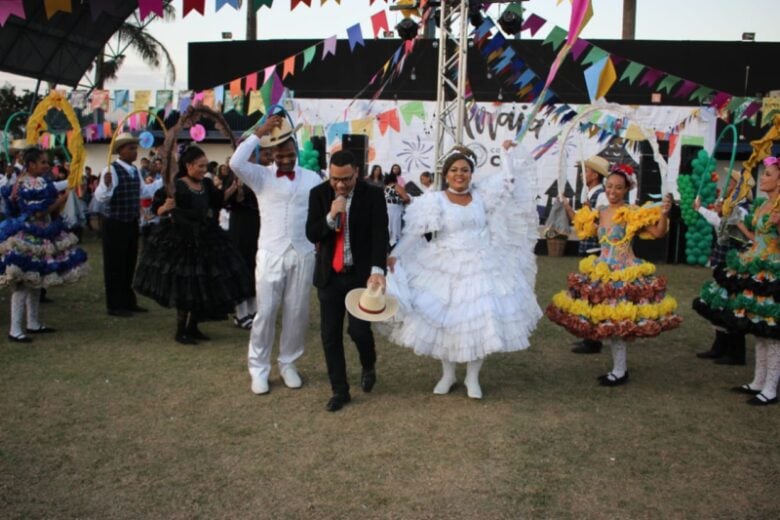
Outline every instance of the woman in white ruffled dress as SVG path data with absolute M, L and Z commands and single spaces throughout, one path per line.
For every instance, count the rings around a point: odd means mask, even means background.
M 488 177 L 472 185 L 474 154 L 466 148 L 456 146 L 445 159 L 443 169 L 448 186 L 447 190 L 427 193 L 418 198 L 406 209 L 404 234 L 389 259 L 388 293 L 400 299 L 400 312 L 385 332 L 394 343 L 413 349 L 418 354 L 441 360 L 444 374 L 434 389 L 434 394 L 446 394 L 456 382 L 456 363 L 467 363 L 465 383 L 469 398 L 482 398 L 479 374 L 484 358 L 493 353 L 522 350 L 529 346 L 529 338 L 542 314 L 534 293 L 536 266 L 533 250 L 537 237 L 538 216 L 536 212 L 532 179 L 522 176 L 523 170 L 509 153 L 502 154 L 502 173 Z M 514 143 L 506 141 L 503 148 L 508 151 Z

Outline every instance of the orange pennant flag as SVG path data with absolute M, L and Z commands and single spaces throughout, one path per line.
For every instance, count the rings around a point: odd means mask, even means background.
M 295 57 L 294 55 L 289 57 L 284 61 L 282 79 L 284 79 L 289 75 L 294 75 Z
M 229 90 L 231 97 L 236 97 L 242 94 L 241 83 L 241 78 L 238 78 L 231 81 L 229 86 Z
M 257 83 L 258 73 L 253 73 L 245 77 L 245 92 L 248 93 L 257 90 Z
M 68 13 L 72 13 L 72 0 L 45 0 L 45 11 L 48 20 L 55 14 L 60 11 Z
M 379 128 L 381 135 L 385 135 L 388 128 L 393 128 L 396 132 L 400 132 L 400 121 L 397 109 L 392 109 L 379 114 L 378 114 L 377 118 L 379 123 Z

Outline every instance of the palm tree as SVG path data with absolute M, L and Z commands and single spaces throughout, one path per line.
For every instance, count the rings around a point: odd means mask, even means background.
M 176 78 L 176 70 L 171 56 L 163 44 L 148 32 L 148 25 L 159 17 L 151 15 L 142 22 L 137 9 L 118 29 L 96 57 L 88 72 L 94 72 L 93 78 L 87 77 L 90 89 L 103 89 L 106 81 L 110 79 L 115 79 L 124 61 L 126 51 L 133 50 L 149 67 L 158 68 L 164 63 L 167 78 L 172 84 Z M 165 0 L 163 8 L 163 21 L 173 21 L 177 15 L 171 0 Z

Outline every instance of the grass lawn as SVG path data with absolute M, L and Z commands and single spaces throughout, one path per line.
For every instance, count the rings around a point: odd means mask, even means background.
M 780 518 L 779 406 L 756 409 L 728 389 L 752 378 L 752 339 L 747 367 L 723 367 L 695 358 L 693 353 L 710 347 L 712 329 L 690 309 L 690 302 L 709 274 L 708 269 L 660 265 L 685 321 L 682 328 L 629 347 L 630 384 L 616 388 L 600 388 L 594 378 L 610 368 L 610 354 L 583 356 L 569 353 L 572 337 L 543 319 L 527 351 L 488 358 L 482 372 L 483 401 L 469 400 L 461 383 L 449 396 L 431 395 L 441 370 L 438 363 L 379 339 L 378 383 L 372 394 L 363 394 L 357 386 L 360 370 L 355 350 L 350 344 L 348 362 L 354 401 L 338 414 L 324 412 L 330 392 L 319 338 L 318 310 L 314 296 L 305 356 L 298 362 L 305 386 L 295 392 L 284 387 L 274 366 L 271 395 L 257 397 L 250 392 L 245 358 L 248 333 L 225 321 L 202 326 L 213 341 L 186 347 L 173 342 L 174 312 L 142 300 L 151 312 L 130 319 L 109 317 L 104 311 L 100 246 L 94 238 L 86 239 L 93 270 L 85 284 L 48 291 L 55 302 L 41 306 L 43 321 L 61 332 L 37 337 L 30 346 L 3 342 L 0 352 L 0 512 L 3 518 L 560 518 Z M 542 258 L 537 286 L 539 302 L 544 307 L 576 266 L 577 258 Z M 9 291 L 1 292 L 3 338 L 8 326 Z

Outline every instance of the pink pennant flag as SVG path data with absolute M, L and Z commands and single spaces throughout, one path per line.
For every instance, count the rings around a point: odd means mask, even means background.
M 719 91 L 713 98 L 710 104 L 710 106 L 714 107 L 719 110 L 725 106 L 730 100 L 732 96 L 728 93 Z
M 521 27 L 521 31 L 530 30 L 532 36 L 535 36 L 536 34 L 546 22 L 545 19 L 535 14 L 531 14 L 531 15 L 528 19 L 524 21 Z
M 203 104 L 205 96 L 204 92 L 200 90 L 200 92 L 195 93 L 192 104 L 195 106 L 199 106 Z
M 164 16 L 163 15 L 163 0 L 138 0 L 138 4 L 140 17 L 141 21 L 144 21 L 149 15 L 153 13 L 160 17 Z
M 673 94 L 673 97 L 687 97 L 698 85 L 698 84 L 689 80 L 684 80 L 682 84 L 678 90 Z
M 383 9 L 382 11 L 378 12 L 371 16 L 371 20 L 374 36 L 374 38 L 377 38 L 379 33 L 382 29 L 389 32 L 389 27 L 386 13 Z
M 324 40 L 323 45 L 323 50 L 322 59 L 326 58 L 328 54 L 336 55 L 337 36 L 334 35 Z
M 257 90 L 257 85 L 258 73 L 253 73 L 245 77 L 245 92 L 248 93 L 252 91 Z
M 140 125 L 143 127 L 147 127 L 148 117 L 148 113 L 146 112 L 142 112 L 138 114 L 139 118 Z
M 572 46 L 571 51 L 572 56 L 575 60 L 579 60 L 580 57 L 584 52 L 590 45 L 586 40 L 581 39 L 577 39 Z
M 0 27 L 4 25 L 10 16 L 13 15 L 25 21 L 26 18 L 24 10 L 23 0 L 4 0 L 0 2 Z
M 275 71 L 276 65 L 272 65 L 267 67 L 264 69 L 264 78 L 263 83 L 265 83 L 271 78 Z
M 653 87 L 664 73 L 656 69 L 648 68 L 639 84 L 640 86 L 644 86 Z

